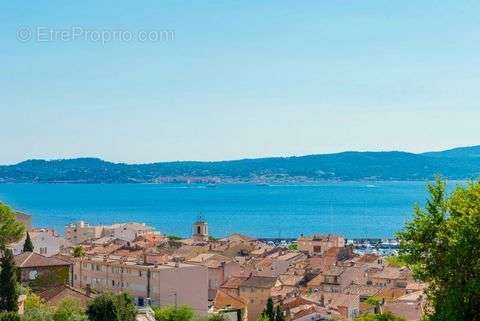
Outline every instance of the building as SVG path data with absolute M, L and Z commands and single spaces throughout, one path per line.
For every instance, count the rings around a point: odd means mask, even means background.
M 336 293 L 343 292 L 348 285 L 355 284 L 367 284 L 366 275 L 361 268 L 351 267 L 334 266 L 309 281 L 307 287 L 309 288 L 327 292 L 332 292 Z
M 45 229 L 34 229 L 30 230 L 29 234 L 34 247 L 34 253 L 49 257 L 59 254 L 63 249 L 68 247 L 70 243 L 60 236 L 52 229 Z M 16 243 L 9 246 L 15 256 L 22 253 L 25 240 L 25 237 L 22 240 Z
M 213 311 L 215 313 L 220 313 L 227 318 L 228 321 L 248 321 L 248 315 L 247 304 L 243 299 L 238 296 L 225 292 L 221 290 L 217 290 L 214 302 Z
M 298 250 L 313 256 L 314 255 L 323 255 L 325 252 L 334 247 L 341 248 L 345 247 L 345 240 L 343 237 L 336 235 L 314 235 L 309 237 L 301 235 L 297 240 Z
M 379 287 L 394 288 L 406 288 L 410 278 L 411 272 L 406 268 L 399 268 L 387 266 L 383 270 L 376 272 L 368 274 L 368 283 L 375 286 Z
M 207 242 L 209 239 L 208 230 L 208 226 L 207 222 L 200 218 L 193 224 L 192 235 L 194 242 Z
M 73 279 L 74 286 L 78 288 L 89 288 L 93 291 L 100 292 L 126 292 L 133 296 L 138 306 L 144 306 L 149 304 L 162 306 L 173 305 L 189 305 L 198 313 L 202 314 L 207 312 L 208 306 L 208 277 L 207 268 L 203 266 L 171 262 L 163 265 L 147 264 L 137 260 L 133 261 L 117 256 L 97 256 L 93 257 L 74 258 Z
M 83 221 L 72 223 L 65 227 L 65 238 L 73 244 L 79 244 L 84 242 L 90 240 L 96 239 L 102 237 L 103 226 L 99 226 L 91 225 Z
M 37 290 L 41 290 L 47 288 L 71 283 L 71 263 L 55 257 L 46 257 L 36 253 L 30 252 L 25 252 L 14 257 L 15 264 L 20 272 L 20 278 L 21 282 Z
M 28 214 L 16 211 L 15 214 L 16 220 L 24 224 L 27 231 L 30 231 L 32 228 L 32 216 Z
M 108 225 L 91 225 L 83 221 L 69 224 L 65 228 L 65 236 L 67 240 L 74 244 L 79 244 L 88 241 L 94 240 L 103 237 L 112 237 L 131 242 L 143 235 L 153 232 L 153 228 L 143 223 L 136 223 L 134 222 Z
M 208 299 L 213 300 L 219 287 L 229 278 L 241 274 L 241 267 L 239 263 L 228 257 L 223 256 L 218 254 L 210 253 L 204 253 L 196 256 L 186 261 L 186 263 L 198 265 L 202 265 L 207 267 L 208 273 Z
M 245 301 L 247 305 L 248 315 L 248 321 L 256 321 L 260 316 L 266 305 L 268 299 L 271 295 L 271 291 L 274 286 L 276 282 L 276 278 L 271 277 L 256 276 L 252 275 L 247 278 L 241 281 L 239 287 L 239 296 Z

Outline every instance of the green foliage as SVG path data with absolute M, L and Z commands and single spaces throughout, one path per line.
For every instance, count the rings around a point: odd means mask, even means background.
M 119 312 L 116 305 L 116 299 L 114 295 L 110 293 L 106 293 L 96 297 L 89 305 L 86 312 L 90 321 L 122 321 L 119 316 Z
M 400 256 L 396 255 L 394 255 L 386 257 L 386 261 L 388 264 L 390 266 L 398 268 L 404 267 L 407 265 L 406 263 Z
M 218 238 L 212 236 L 208 236 L 209 241 L 213 241 L 211 242 L 215 241 L 218 241 Z
M 173 306 L 167 306 L 169 307 L 161 308 L 157 307 L 153 308 L 156 321 L 192 321 L 194 318 L 194 314 L 193 309 L 187 306 L 183 306 L 176 308 Z
M 5 248 L 5 246 L 12 243 L 17 242 L 21 240 L 25 232 L 25 226 L 21 222 L 17 221 L 13 211 L 5 204 L 0 203 L 0 248 Z
M 284 312 L 280 305 L 277 305 L 275 313 L 275 321 L 285 321 L 285 317 Z
M 229 321 L 229 319 L 224 315 L 220 313 L 215 313 L 217 314 L 210 314 L 205 318 L 201 320 L 208 321 Z
M 53 312 L 49 309 L 46 307 L 40 307 L 42 308 L 38 308 L 27 310 L 26 310 L 22 321 L 54 321 L 53 316 Z
M 17 312 L 3 312 L 1 313 L 0 314 L 0 321 L 20 321 L 21 319 Z
M 4 252 L 4 256 L 1 260 L 0 283 L 0 311 L 14 312 L 18 311 L 18 304 L 17 281 L 17 277 L 15 263 L 13 257 L 12 251 L 7 248 Z
M 73 247 L 73 256 L 78 258 L 79 257 L 84 257 L 86 254 L 85 249 L 80 245 Z
M 272 298 L 267 299 L 267 303 L 265 309 L 264 308 L 263 314 L 267 317 L 269 321 L 275 321 L 275 312 Z
M 375 296 L 371 296 L 364 302 L 370 305 L 376 306 L 376 305 L 380 303 L 381 299 Z
M 60 304 L 56 310 L 53 314 L 53 321 L 89 321 L 79 301 L 71 299 L 64 299 Z
M 296 243 L 292 243 L 288 245 L 288 249 L 293 251 L 298 250 L 298 244 Z
M 269 321 L 268 317 L 262 313 L 258 320 L 256 321 Z
M 40 309 L 44 307 L 44 305 L 42 299 L 36 294 L 32 292 L 32 293 L 27 294 L 26 299 L 24 305 L 25 311 Z
M 121 293 L 116 295 L 111 293 L 105 293 L 96 297 L 89 305 L 87 309 L 88 321 L 135 321 L 137 310 L 136 310 L 133 298 L 129 295 L 125 293 Z
M 31 240 L 29 233 L 27 232 L 25 241 L 23 247 L 23 252 L 33 252 L 34 250 L 34 246 Z
M 394 315 L 389 312 L 386 312 L 382 314 L 375 314 L 371 313 L 361 316 L 354 321 L 406 321 L 406 320 L 400 317 Z
M 416 207 L 413 219 L 398 235 L 401 247 L 400 252 L 402 258 L 412 269 L 417 278 L 428 283 L 429 287 L 427 291 L 431 306 L 428 319 L 432 321 L 444 321 L 459 320 L 480 321 L 480 182 L 473 183 L 457 188 L 450 196 L 446 195 L 446 183 L 437 178 L 436 183 L 428 186 L 430 196 L 424 209 Z
M 182 238 L 178 236 L 174 235 L 169 235 L 166 237 L 170 240 L 174 241 L 178 240 L 182 240 Z
M 116 305 L 118 310 L 119 316 L 121 321 L 135 321 L 137 312 L 134 301 L 133 297 L 132 297 L 126 293 L 121 293 L 117 295 L 116 296 Z

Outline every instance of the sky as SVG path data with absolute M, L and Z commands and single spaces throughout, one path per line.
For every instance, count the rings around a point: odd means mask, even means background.
M 147 1 L 3 1 L 0 6 L 0 164 L 11 164 L 28 159 L 50 159 L 80 157 L 99 157 L 111 161 L 133 163 L 179 160 L 215 160 L 328 153 L 350 150 L 401 150 L 417 152 L 480 144 L 480 54 L 480 1 L 327 0 L 323 1 Z M 115 33 L 124 37 L 112 39 Z

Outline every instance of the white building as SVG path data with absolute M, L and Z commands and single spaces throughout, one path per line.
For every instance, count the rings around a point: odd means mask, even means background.
M 49 257 L 58 254 L 63 249 L 71 245 L 69 241 L 57 234 L 54 230 L 50 229 L 42 228 L 38 228 L 36 229 L 32 229 L 29 233 L 32 242 L 34 247 L 34 253 L 40 254 L 44 256 Z M 10 245 L 10 247 L 15 255 L 22 253 L 25 240 L 25 237 L 22 240 L 14 244 Z

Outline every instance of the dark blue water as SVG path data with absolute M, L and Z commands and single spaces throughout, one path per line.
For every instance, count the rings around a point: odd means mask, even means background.
M 258 237 L 296 237 L 300 234 L 323 233 L 339 233 L 351 238 L 370 237 L 391 237 L 411 216 L 413 206 L 417 203 L 421 205 L 426 201 L 425 182 L 379 182 L 375 183 L 355 182 L 341 182 L 310 185 L 288 185 L 268 186 L 246 185 L 219 185 L 213 188 L 196 185 L 134 185 L 118 184 L 106 185 L 56 184 L 0 184 L 0 200 L 19 210 L 32 214 L 34 226 L 51 227 L 63 233 L 64 227 L 67 223 L 81 219 L 94 224 L 133 221 L 144 222 L 153 226 L 163 233 L 187 236 L 191 233 L 191 223 L 201 214 L 209 223 L 210 235 L 221 236 L 236 232 Z

